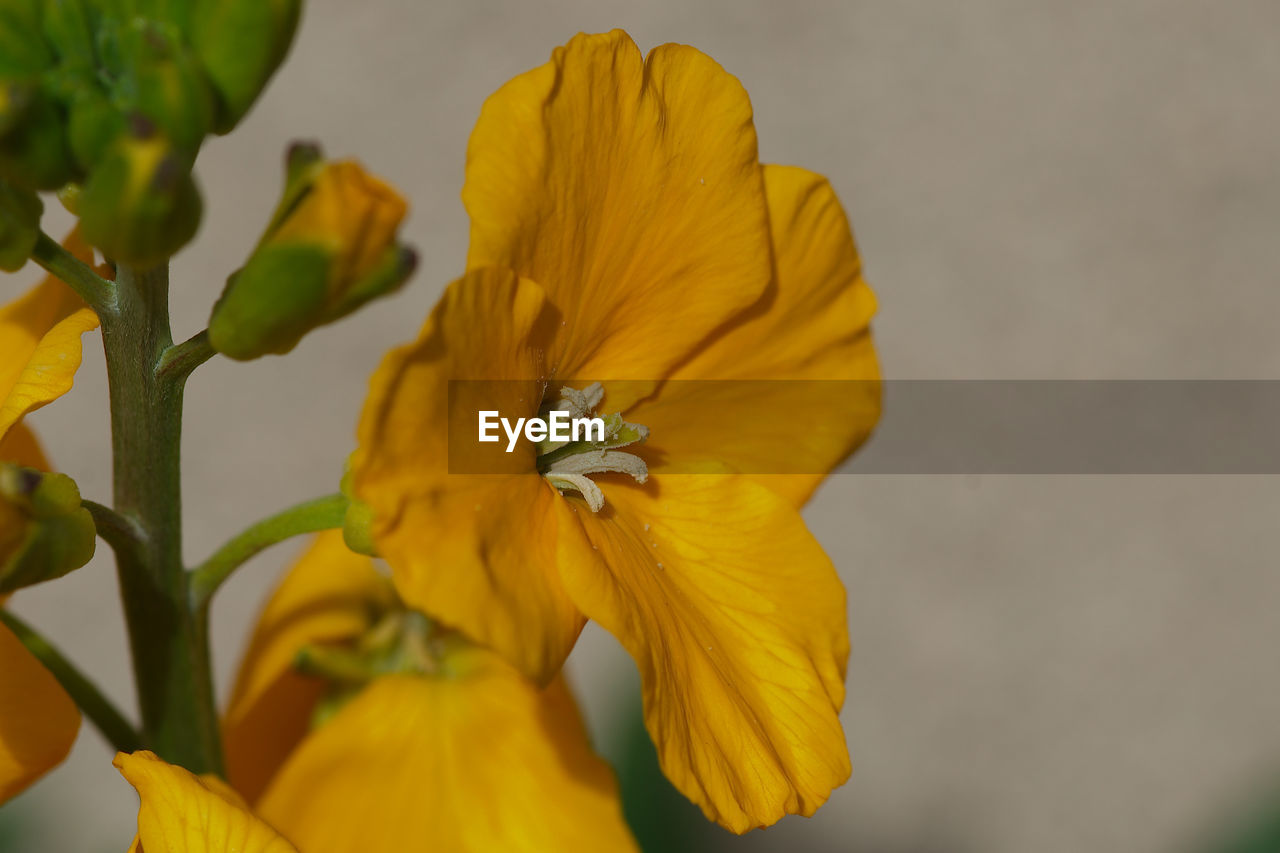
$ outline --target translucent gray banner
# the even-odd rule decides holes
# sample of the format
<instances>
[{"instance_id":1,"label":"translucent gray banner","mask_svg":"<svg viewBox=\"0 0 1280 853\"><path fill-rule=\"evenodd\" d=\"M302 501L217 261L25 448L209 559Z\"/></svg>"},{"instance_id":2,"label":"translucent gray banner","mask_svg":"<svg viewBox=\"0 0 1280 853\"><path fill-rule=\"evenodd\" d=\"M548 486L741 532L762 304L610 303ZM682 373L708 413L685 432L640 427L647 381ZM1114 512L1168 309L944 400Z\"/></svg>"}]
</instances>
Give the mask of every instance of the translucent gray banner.
<instances>
[{"instance_id":1,"label":"translucent gray banner","mask_svg":"<svg viewBox=\"0 0 1280 853\"><path fill-rule=\"evenodd\" d=\"M727 470L756 474L821 474L875 423L871 440L836 469L837 474L1280 474L1280 380L1058 380L724 381L700 380L669 382L607 382L598 414L622 410L627 419L651 428L649 440L639 452L649 464L677 474ZM536 382L481 381L450 382L448 470L453 473L513 473L535 466L534 446L523 439L508 453L505 440L477 443L477 417L483 409L514 417L537 415L558 392ZM563 384L579 389L589 386L586 381Z\"/></svg>"},{"instance_id":2,"label":"translucent gray banner","mask_svg":"<svg viewBox=\"0 0 1280 853\"><path fill-rule=\"evenodd\" d=\"M1280 380L1128 380L1118 381L972 380L968 381L890 381L883 384L883 414L872 440L840 468L841 473L889 474L1280 474Z\"/></svg>"}]
</instances>

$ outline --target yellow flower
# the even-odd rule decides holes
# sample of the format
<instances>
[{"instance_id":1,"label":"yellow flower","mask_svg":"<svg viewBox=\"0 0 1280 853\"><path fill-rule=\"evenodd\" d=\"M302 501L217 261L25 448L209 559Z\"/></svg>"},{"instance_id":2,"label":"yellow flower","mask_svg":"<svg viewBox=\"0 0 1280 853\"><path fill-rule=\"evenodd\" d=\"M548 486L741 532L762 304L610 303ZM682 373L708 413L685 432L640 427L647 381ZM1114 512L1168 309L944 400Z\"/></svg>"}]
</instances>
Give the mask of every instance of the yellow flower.
<instances>
[{"instance_id":1,"label":"yellow flower","mask_svg":"<svg viewBox=\"0 0 1280 853\"><path fill-rule=\"evenodd\" d=\"M839 717L848 644L843 587L796 511L826 473L866 438L878 415L878 371L868 325L874 306L845 217L827 182L812 172L759 165L749 99L739 83L705 55L686 46L662 45L644 60L626 33L576 37L543 66L510 81L486 102L471 140L463 196L472 220L468 276L450 287L414 344L391 352L373 379L352 464L355 494L372 509L374 538L406 603L458 627L540 680L557 672L588 617L616 635L636 660L643 678L646 722L667 776L711 818L739 833L790 813L812 814L850 773ZM584 446L520 445L507 474L450 474L451 380L494 380L486 407L514 420L554 409L611 416L607 442Z\"/></svg>"},{"instance_id":2,"label":"yellow flower","mask_svg":"<svg viewBox=\"0 0 1280 853\"><path fill-rule=\"evenodd\" d=\"M269 353L286 354L313 328L339 319L372 299L393 291L407 279L417 261L413 253L397 243L398 230L407 212L407 204L395 189L373 176L353 161L325 162L315 147L297 145L290 153L284 197L261 242L243 268L231 277L210 321L210 340L216 350L243 361Z\"/></svg>"},{"instance_id":3,"label":"yellow flower","mask_svg":"<svg viewBox=\"0 0 1280 853\"><path fill-rule=\"evenodd\" d=\"M346 649L370 634L383 634L404 613L389 584L370 560L347 551L338 532L324 533L285 579L264 609L239 675L224 724L229 780L261 818L306 853L344 853L351 850L535 851L589 849L634 851L635 847L622 816L611 771L591 750L571 695L561 680L539 691L494 654L475 647L445 647L422 660L437 668L428 673L405 670L376 675L343 694L335 709L325 699L330 683L298 672L295 665L303 649ZM152 848L143 832L147 853L188 848Z\"/></svg>"},{"instance_id":4,"label":"yellow flower","mask_svg":"<svg viewBox=\"0 0 1280 853\"><path fill-rule=\"evenodd\" d=\"M81 334L97 326L97 318L67 286L50 277L23 297L0 309L0 461L45 471L50 468L33 434L19 421L24 415L48 403L69 390L81 359ZM0 625L0 803L15 795L65 758L78 732L80 716L74 704L53 677L6 626ZM0 502L0 555L25 537L25 518L14 508ZM92 262L92 253L73 232L65 245L84 260Z\"/></svg>"}]
</instances>

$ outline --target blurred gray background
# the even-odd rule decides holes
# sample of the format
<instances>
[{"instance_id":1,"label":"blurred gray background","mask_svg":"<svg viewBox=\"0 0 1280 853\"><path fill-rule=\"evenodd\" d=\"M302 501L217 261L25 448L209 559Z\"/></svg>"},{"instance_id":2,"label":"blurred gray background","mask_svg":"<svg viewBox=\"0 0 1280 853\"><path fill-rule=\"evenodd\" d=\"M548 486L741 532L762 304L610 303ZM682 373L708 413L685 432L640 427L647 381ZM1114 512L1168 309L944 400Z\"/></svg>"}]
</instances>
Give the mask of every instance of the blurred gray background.
<instances>
[{"instance_id":1,"label":"blurred gray background","mask_svg":"<svg viewBox=\"0 0 1280 853\"><path fill-rule=\"evenodd\" d=\"M442 287L463 269L468 224L458 198L468 135L484 96L579 31L626 27L644 49L669 40L697 45L742 79L754 101L763 160L808 166L829 176L849 210L882 311L876 327L886 375L898 378L1280 378L1280 242L1279 4L1272 0L1016 0L814 2L452 2L312 0L291 59L240 132L208 145L199 170L209 207L201 237L175 264L175 332L200 330L225 275L242 261L278 192L283 148L295 137L320 139L331 153L356 155L412 197L407 237L422 250L423 268L407 291L305 341L290 358L204 366L190 383L185 449L188 558L194 561L258 516L335 488L370 373L386 348L412 336ZM806 513L848 584L853 648L845 722L855 775L822 812L725 846L730 850L837 850L861 853L1143 853L1185 849L1280 780L1280 574L1275 520L1280 484L1275 477L836 476ZM6 810L32 821L36 851L122 851L135 824L134 795L109 765L109 751L87 724L71 761ZM17 607L127 704L132 691L107 549L74 578L20 595ZM106 396L98 340L91 339L75 393L32 418L56 463L92 498L109 495ZM606 634L589 630L571 665L600 744L614 743L635 702L633 665ZM245 567L216 602L217 673L225 691L261 596L297 549L286 545ZM36 276L0 281L5 299Z\"/></svg>"}]
</instances>

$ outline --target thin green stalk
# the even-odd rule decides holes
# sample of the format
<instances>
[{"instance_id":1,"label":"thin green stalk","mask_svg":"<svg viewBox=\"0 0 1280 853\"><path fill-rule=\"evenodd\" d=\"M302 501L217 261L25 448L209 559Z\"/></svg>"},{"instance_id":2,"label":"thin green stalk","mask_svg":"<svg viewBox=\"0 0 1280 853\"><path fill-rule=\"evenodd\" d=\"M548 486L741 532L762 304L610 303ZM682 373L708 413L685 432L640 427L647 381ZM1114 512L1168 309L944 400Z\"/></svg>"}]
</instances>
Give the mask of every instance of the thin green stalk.
<instances>
[{"instance_id":1,"label":"thin green stalk","mask_svg":"<svg viewBox=\"0 0 1280 853\"><path fill-rule=\"evenodd\" d=\"M168 270L164 265L144 272L120 265L117 272L115 309L101 314L110 389L115 510L140 530L139 548L117 552L117 568L130 640L144 739L159 755L196 773L222 771L222 754L211 672L207 613L192 606L182 556L180 453L184 375L163 375L158 366L172 344L168 312Z\"/></svg>"},{"instance_id":2,"label":"thin green stalk","mask_svg":"<svg viewBox=\"0 0 1280 853\"><path fill-rule=\"evenodd\" d=\"M191 593L194 604L204 608L218 588L237 568L260 552L284 540L303 534L342 527L349 501L341 494L334 494L297 505L256 523L226 543L203 563L191 572Z\"/></svg>"},{"instance_id":3,"label":"thin green stalk","mask_svg":"<svg viewBox=\"0 0 1280 853\"><path fill-rule=\"evenodd\" d=\"M158 375L168 381L180 381L186 378L198 367L217 354L209 341L208 331L204 330L183 343L171 346L162 354L158 368Z\"/></svg>"},{"instance_id":4,"label":"thin green stalk","mask_svg":"<svg viewBox=\"0 0 1280 853\"><path fill-rule=\"evenodd\" d=\"M81 505L90 512L99 536L118 554L123 553L130 559L141 559L141 550L143 546L144 533L132 519L117 513L110 508L89 500L84 500Z\"/></svg>"},{"instance_id":5,"label":"thin green stalk","mask_svg":"<svg viewBox=\"0 0 1280 853\"><path fill-rule=\"evenodd\" d=\"M110 744L118 751L131 752L141 748L142 742L136 729L103 693L53 646L25 622L7 610L0 609L0 620L16 635L19 640L51 673Z\"/></svg>"},{"instance_id":6,"label":"thin green stalk","mask_svg":"<svg viewBox=\"0 0 1280 853\"><path fill-rule=\"evenodd\" d=\"M113 310L116 304L116 287L114 283L98 276L96 272L65 249L56 241L41 231L32 253L32 259L47 271L67 284L74 290L99 314Z\"/></svg>"}]
</instances>

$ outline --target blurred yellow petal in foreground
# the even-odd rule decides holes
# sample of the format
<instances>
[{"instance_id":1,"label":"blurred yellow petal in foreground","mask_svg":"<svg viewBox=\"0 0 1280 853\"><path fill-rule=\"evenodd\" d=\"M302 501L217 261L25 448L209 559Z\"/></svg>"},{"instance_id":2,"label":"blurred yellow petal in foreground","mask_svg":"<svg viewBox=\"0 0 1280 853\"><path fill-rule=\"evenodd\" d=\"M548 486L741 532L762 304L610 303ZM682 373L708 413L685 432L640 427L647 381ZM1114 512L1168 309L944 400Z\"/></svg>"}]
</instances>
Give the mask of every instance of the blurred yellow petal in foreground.
<instances>
[{"instance_id":1,"label":"blurred yellow petal in foreground","mask_svg":"<svg viewBox=\"0 0 1280 853\"><path fill-rule=\"evenodd\" d=\"M24 416L51 402L70 390L82 357L81 334L97 327L99 319L67 285L50 276L22 297L0 309L0 439ZM74 231L66 240L65 247L83 261L92 264L92 252Z\"/></svg>"},{"instance_id":2,"label":"blurred yellow petal in foreground","mask_svg":"<svg viewBox=\"0 0 1280 853\"><path fill-rule=\"evenodd\" d=\"M64 760L76 738L80 722L80 712L55 679L6 626L0 624L0 804L16 795L46 772Z\"/></svg>"},{"instance_id":3,"label":"blurred yellow petal in foreground","mask_svg":"<svg viewBox=\"0 0 1280 853\"><path fill-rule=\"evenodd\" d=\"M118 753L113 763L139 794L138 836L130 850L139 853L296 853L296 849L265 823L252 814L239 796L219 780L198 777L183 768L168 764L148 750L130 754Z\"/></svg>"}]
</instances>

